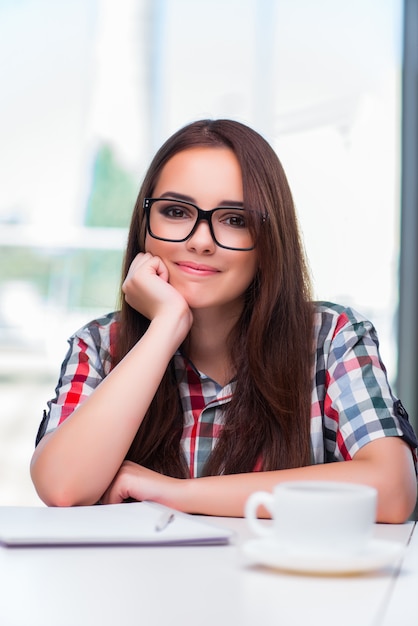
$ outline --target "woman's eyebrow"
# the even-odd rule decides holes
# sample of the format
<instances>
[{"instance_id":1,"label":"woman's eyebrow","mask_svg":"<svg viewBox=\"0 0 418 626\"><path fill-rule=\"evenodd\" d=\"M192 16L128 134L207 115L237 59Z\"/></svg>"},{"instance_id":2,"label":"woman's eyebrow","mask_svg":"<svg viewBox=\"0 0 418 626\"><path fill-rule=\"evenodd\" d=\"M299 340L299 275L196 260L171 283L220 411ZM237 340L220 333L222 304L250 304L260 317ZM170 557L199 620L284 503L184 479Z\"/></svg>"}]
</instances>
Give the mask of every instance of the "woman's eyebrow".
<instances>
[{"instance_id":1,"label":"woman's eyebrow","mask_svg":"<svg viewBox=\"0 0 418 626\"><path fill-rule=\"evenodd\" d=\"M225 200L218 204L220 205L217 206L224 207L222 206L229 207L233 207L242 208L244 207L244 203L241 201L227 200Z\"/></svg>"},{"instance_id":2,"label":"woman's eyebrow","mask_svg":"<svg viewBox=\"0 0 418 626\"><path fill-rule=\"evenodd\" d=\"M176 192L171 191L167 191L160 195L161 198L172 198L185 201L188 202L195 203L195 199L187 195Z\"/></svg>"},{"instance_id":3,"label":"woman's eyebrow","mask_svg":"<svg viewBox=\"0 0 418 626\"><path fill-rule=\"evenodd\" d=\"M159 196L162 198L171 198L181 200L192 203L192 204L196 204L196 200L190 196L176 192L170 191L166 191ZM233 207L242 208L245 204L241 201L229 200L223 200L216 205L220 207L226 206L224 207Z\"/></svg>"}]
</instances>

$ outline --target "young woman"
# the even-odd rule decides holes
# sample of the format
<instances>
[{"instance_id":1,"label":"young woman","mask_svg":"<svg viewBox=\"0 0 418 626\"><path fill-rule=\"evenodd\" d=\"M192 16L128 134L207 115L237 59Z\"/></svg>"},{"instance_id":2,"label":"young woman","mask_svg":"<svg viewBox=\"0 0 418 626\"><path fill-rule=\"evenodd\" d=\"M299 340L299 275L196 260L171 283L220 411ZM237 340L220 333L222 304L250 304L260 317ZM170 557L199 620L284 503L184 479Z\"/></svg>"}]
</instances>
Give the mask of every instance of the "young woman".
<instances>
[{"instance_id":1,"label":"young woman","mask_svg":"<svg viewBox=\"0 0 418 626\"><path fill-rule=\"evenodd\" d=\"M378 521L401 522L408 518L416 502L415 450L417 442L402 406L390 391L373 326L355 311L328 303L313 303L292 198L283 169L274 151L257 132L231 120L202 121L186 126L167 140L153 160L140 191L131 222L125 262L120 311L92 322L74 334L49 411L41 425L31 467L33 481L41 498L49 505L63 506L121 502L127 500L153 500L186 512L241 517L247 497L255 490L269 490L280 481L318 479L366 483L378 489Z\"/></svg>"}]
</instances>

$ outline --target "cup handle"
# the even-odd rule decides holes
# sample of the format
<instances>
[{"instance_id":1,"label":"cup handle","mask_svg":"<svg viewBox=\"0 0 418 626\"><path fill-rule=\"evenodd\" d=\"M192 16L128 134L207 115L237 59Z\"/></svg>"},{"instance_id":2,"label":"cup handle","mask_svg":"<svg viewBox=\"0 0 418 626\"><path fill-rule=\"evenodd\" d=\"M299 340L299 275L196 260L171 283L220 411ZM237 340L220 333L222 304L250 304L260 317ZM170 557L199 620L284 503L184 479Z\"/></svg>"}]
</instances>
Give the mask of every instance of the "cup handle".
<instances>
[{"instance_id":1,"label":"cup handle","mask_svg":"<svg viewBox=\"0 0 418 626\"><path fill-rule=\"evenodd\" d=\"M259 491L250 495L245 506L245 516L248 522L250 529L257 535L265 537L271 537L274 532L272 528L263 526L259 521L257 517L257 509L262 505L266 507L269 512L273 515L272 506L273 508L273 495L268 492Z\"/></svg>"}]
</instances>

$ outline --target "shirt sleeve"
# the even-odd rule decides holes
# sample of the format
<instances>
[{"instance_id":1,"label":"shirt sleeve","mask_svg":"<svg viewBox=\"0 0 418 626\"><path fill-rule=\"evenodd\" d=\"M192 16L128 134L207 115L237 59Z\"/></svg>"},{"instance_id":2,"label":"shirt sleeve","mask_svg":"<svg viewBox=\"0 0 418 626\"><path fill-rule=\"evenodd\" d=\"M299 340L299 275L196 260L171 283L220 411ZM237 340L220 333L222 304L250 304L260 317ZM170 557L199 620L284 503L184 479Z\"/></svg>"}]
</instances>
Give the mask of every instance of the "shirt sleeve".
<instances>
[{"instance_id":1,"label":"shirt sleeve","mask_svg":"<svg viewBox=\"0 0 418 626\"><path fill-rule=\"evenodd\" d=\"M61 367L59 379L55 391L55 397L47 403L48 410L44 412L44 417L39 428L36 440L36 446L44 435L54 430L81 404L86 400L109 372L111 367L111 360L108 328L109 324L103 325L99 319L85 326L68 339L69 348Z\"/></svg>"},{"instance_id":2,"label":"shirt sleeve","mask_svg":"<svg viewBox=\"0 0 418 626\"><path fill-rule=\"evenodd\" d=\"M356 452L369 442L388 436L398 436L406 440L413 450L417 447L416 437L408 421L408 417L400 402L394 397L387 379L386 371L379 354L379 344L374 327L370 322L357 316L352 311L348 310L339 315L330 346L325 383L324 422L326 457L327 462L333 461L350 460Z\"/></svg>"}]
</instances>

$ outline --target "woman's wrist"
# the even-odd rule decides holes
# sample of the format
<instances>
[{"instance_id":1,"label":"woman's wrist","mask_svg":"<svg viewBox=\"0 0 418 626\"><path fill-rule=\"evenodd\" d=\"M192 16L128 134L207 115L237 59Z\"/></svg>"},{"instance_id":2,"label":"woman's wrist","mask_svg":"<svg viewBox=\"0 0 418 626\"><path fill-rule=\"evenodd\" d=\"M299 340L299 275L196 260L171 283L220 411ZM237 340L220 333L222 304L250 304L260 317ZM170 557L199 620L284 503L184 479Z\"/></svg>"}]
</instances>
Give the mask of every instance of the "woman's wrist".
<instances>
[{"instance_id":1,"label":"woman's wrist","mask_svg":"<svg viewBox=\"0 0 418 626\"><path fill-rule=\"evenodd\" d=\"M160 502L162 504L186 513L199 513L199 511L193 509L193 488L197 480L188 478L184 479L179 478L165 477L168 479L166 492Z\"/></svg>"},{"instance_id":2,"label":"woman's wrist","mask_svg":"<svg viewBox=\"0 0 418 626\"><path fill-rule=\"evenodd\" d=\"M176 350L181 343L183 342L190 330L192 323L192 312L188 308L178 313L172 312L168 315L164 315L156 316L151 322L149 329L153 331L154 329L158 335L174 345Z\"/></svg>"}]
</instances>

